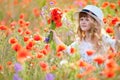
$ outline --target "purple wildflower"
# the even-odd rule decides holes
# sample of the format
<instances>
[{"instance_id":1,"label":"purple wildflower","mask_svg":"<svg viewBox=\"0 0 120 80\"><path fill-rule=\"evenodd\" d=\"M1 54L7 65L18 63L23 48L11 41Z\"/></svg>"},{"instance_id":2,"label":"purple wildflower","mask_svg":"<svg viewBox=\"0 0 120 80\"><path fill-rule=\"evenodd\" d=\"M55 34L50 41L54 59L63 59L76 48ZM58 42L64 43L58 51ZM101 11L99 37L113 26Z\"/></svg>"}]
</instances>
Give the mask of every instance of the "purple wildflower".
<instances>
[{"instance_id":1,"label":"purple wildflower","mask_svg":"<svg viewBox=\"0 0 120 80\"><path fill-rule=\"evenodd\" d=\"M49 73L47 74L46 75L46 80L54 80L55 76L53 74Z\"/></svg>"},{"instance_id":2,"label":"purple wildflower","mask_svg":"<svg viewBox=\"0 0 120 80\"><path fill-rule=\"evenodd\" d=\"M50 40L47 36L47 38L45 38L44 42L49 43L49 39Z\"/></svg>"},{"instance_id":3,"label":"purple wildflower","mask_svg":"<svg viewBox=\"0 0 120 80\"><path fill-rule=\"evenodd\" d=\"M21 64L17 63L15 63L14 68L16 73L17 73L22 70L22 68Z\"/></svg>"},{"instance_id":4,"label":"purple wildflower","mask_svg":"<svg viewBox=\"0 0 120 80\"><path fill-rule=\"evenodd\" d=\"M51 0L50 5L54 5L54 1L53 3Z\"/></svg>"},{"instance_id":5,"label":"purple wildflower","mask_svg":"<svg viewBox=\"0 0 120 80\"><path fill-rule=\"evenodd\" d=\"M14 80L22 80L19 76L18 74L14 74L13 79Z\"/></svg>"}]
</instances>

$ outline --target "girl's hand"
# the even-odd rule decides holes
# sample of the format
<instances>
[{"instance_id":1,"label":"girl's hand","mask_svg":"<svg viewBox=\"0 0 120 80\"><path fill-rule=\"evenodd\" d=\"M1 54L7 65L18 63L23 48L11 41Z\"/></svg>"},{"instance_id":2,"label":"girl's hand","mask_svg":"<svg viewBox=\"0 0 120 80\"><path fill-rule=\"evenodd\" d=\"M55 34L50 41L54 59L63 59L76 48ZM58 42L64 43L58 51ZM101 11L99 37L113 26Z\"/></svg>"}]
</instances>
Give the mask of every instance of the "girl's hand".
<instances>
[{"instance_id":1,"label":"girl's hand","mask_svg":"<svg viewBox=\"0 0 120 80\"><path fill-rule=\"evenodd\" d=\"M120 40L120 22L118 22L118 24L117 22L115 26L114 26L115 38L118 40Z\"/></svg>"},{"instance_id":2,"label":"girl's hand","mask_svg":"<svg viewBox=\"0 0 120 80\"><path fill-rule=\"evenodd\" d=\"M53 39L56 43L58 46L60 44L65 45L59 38L54 30L50 30L52 33L53 31Z\"/></svg>"},{"instance_id":3,"label":"girl's hand","mask_svg":"<svg viewBox=\"0 0 120 80\"><path fill-rule=\"evenodd\" d=\"M56 40L57 36L56 32L53 30L51 30L49 31L53 33L53 40Z\"/></svg>"}]
</instances>

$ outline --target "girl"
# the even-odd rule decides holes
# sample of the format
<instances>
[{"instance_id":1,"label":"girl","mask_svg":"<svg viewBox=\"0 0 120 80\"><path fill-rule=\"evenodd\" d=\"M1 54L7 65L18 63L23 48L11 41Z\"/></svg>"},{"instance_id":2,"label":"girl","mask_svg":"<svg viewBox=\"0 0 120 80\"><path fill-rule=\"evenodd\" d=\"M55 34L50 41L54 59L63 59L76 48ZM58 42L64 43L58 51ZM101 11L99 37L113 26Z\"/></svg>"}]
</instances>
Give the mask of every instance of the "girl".
<instances>
[{"instance_id":1,"label":"girl","mask_svg":"<svg viewBox=\"0 0 120 80\"><path fill-rule=\"evenodd\" d=\"M80 11L78 12L76 12L76 14L78 17L78 27L77 31L78 37L80 39L75 39L77 40L73 42L70 46L65 46L68 48L64 51L68 51L66 52L70 53L70 48L73 47L74 47L79 51L81 59L89 63L91 63L96 54L97 52L97 54L106 53L110 46L111 47L115 50L115 47L116 41L117 43L119 38L120 40L120 35L116 36L117 37L116 39L118 40L111 39L109 35L106 34L102 27L103 25L103 13L101 9L95 6L91 5L88 5ZM58 44L62 44L65 45L57 36L54 30L53 33L53 37L54 41ZM90 50L91 50L96 53L92 54L94 55L89 56L85 53ZM120 32L117 30L116 28L116 32Z\"/></svg>"}]
</instances>

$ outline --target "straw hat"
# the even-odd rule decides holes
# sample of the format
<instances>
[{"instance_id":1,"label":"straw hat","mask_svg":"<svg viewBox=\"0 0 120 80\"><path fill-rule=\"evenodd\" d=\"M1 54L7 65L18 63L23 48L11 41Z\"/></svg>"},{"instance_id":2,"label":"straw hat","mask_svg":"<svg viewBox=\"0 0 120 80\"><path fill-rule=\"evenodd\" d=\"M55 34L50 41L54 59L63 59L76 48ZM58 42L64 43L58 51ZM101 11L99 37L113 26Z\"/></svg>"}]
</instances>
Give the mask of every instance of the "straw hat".
<instances>
[{"instance_id":1,"label":"straw hat","mask_svg":"<svg viewBox=\"0 0 120 80\"><path fill-rule=\"evenodd\" d=\"M79 18L79 14L84 12L85 13L89 14L91 16L99 23L101 24L99 25L103 25L103 17L104 17L103 13L101 9L93 5L88 5L85 7L81 10L80 9L77 13L76 11L75 15L78 19Z\"/></svg>"}]
</instances>

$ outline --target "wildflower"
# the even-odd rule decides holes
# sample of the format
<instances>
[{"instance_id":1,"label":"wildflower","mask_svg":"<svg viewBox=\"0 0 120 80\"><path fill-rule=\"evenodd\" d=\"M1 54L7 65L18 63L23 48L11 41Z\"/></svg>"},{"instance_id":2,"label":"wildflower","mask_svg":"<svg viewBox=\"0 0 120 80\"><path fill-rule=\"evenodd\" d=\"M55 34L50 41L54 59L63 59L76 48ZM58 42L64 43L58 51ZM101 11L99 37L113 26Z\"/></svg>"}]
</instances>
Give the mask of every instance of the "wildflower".
<instances>
[{"instance_id":1,"label":"wildflower","mask_svg":"<svg viewBox=\"0 0 120 80\"><path fill-rule=\"evenodd\" d=\"M71 47L70 49L70 53L73 54L74 54L76 50L74 49L76 48Z\"/></svg>"},{"instance_id":2,"label":"wildflower","mask_svg":"<svg viewBox=\"0 0 120 80\"><path fill-rule=\"evenodd\" d=\"M42 58L44 55L45 54L37 53L36 56L38 58Z\"/></svg>"},{"instance_id":3,"label":"wildflower","mask_svg":"<svg viewBox=\"0 0 120 80\"><path fill-rule=\"evenodd\" d=\"M16 52L20 50L22 47L19 43L16 43L12 45L12 49L16 51Z\"/></svg>"},{"instance_id":4,"label":"wildflower","mask_svg":"<svg viewBox=\"0 0 120 80\"><path fill-rule=\"evenodd\" d=\"M104 63L105 62L105 58L104 60L103 56L98 56L94 58L94 61L98 63L99 65Z\"/></svg>"},{"instance_id":5,"label":"wildflower","mask_svg":"<svg viewBox=\"0 0 120 80\"><path fill-rule=\"evenodd\" d=\"M17 52L17 60L22 63L29 57L32 57L32 54L27 51L27 50L23 48L21 49Z\"/></svg>"},{"instance_id":6,"label":"wildflower","mask_svg":"<svg viewBox=\"0 0 120 80\"><path fill-rule=\"evenodd\" d=\"M116 8L116 4L114 3L110 3L110 7L111 9L115 9Z\"/></svg>"},{"instance_id":7,"label":"wildflower","mask_svg":"<svg viewBox=\"0 0 120 80\"><path fill-rule=\"evenodd\" d=\"M96 69L93 65L89 64L85 67L86 69L86 71L82 73L85 75L86 75L92 72L93 71L97 70Z\"/></svg>"},{"instance_id":8,"label":"wildflower","mask_svg":"<svg viewBox=\"0 0 120 80\"><path fill-rule=\"evenodd\" d=\"M29 38L28 36L24 36L24 42L26 42L30 39Z\"/></svg>"},{"instance_id":9,"label":"wildflower","mask_svg":"<svg viewBox=\"0 0 120 80\"><path fill-rule=\"evenodd\" d=\"M34 40L37 41L43 40L42 39L42 37L40 35L36 34L34 36Z\"/></svg>"},{"instance_id":10,"label":"wildflower","mask_svg":"<svg viewBox=\"0 0 120 80\"><path fill-rule=\"evenodd\" d=\"M4 66L0 65L0 71L3 70L3 67Z\"/></svg>"},{"instance_id":11,"label":"wildflower","mask_svg":"<svg viewBox=\"0 0 120 80\"><path fill-rule=\"evenodd\" d=\"M32 40L28 42L26 46L26 49L31 50L32 48L35 44L36 43Z\"/></svg>"},{"instance_id":12,"label":"wildflower","mask_svg":"<svg viewBox=\"0 0 120 80\"><path fill-rule=\"evenodd\" d=\"M29 35L33 32L31 30L27 29L26 28L25 32L28 36Z\"/></svg>"},{"instance_id":13,"label":"wildflower","mask_svg":"<svg viewBox=\"0 0 120 80\"><path fill-rule=\"evenodd\" d=\"M10 23L10 25L11 27L16 26L16 21L14 21Z\"/></svg>"},{"instance_id":14,"label":"wildflower","mask_svg":"<svg viewBox=\"0 0 120 80\"><path fill-rule=\"evenodd\" d=\"M107 27L106 30L107 33L113 33L114 31L111 27Z\"/></svg>"},{"instance_id":15,"label":"wildflower","mask_svg":"<svg viewBox=\"0 0 120 80\"><path fill-rule=\"evenodd\" d=\"M48 44L46 44L44 48L48 51L50 51L50 45Z\"/></svg>"},{"instance_id":16,"label":"wildflower","mask_svg":"<svg viewBox=\"0 0 120 80\"><path fill-rule=\"evenodd\" d=\"M111 71L107 71L109 72L106 72L106 77L109 78L113 78L115 76L115 72Z\"/></svg>"},{"instance_id":17,"label":"wildflower","mask_svg":"<svg viewBox=\"0 0 120 80\"><path fill-rule=\"evenodd\" d=\"M0 25L0 30L7 30L7 27L4 25Z\"/></svg>"},{"instance_id":18,"label":"wildflower","mask_svg":"<svg viewBox=\"0 0 120 80\"><path fill-rule=\"evenodd\" d=\"M13 3L15 5L19 4L18 3L18 0L14 0Z\"/></svg>"},{"instance_id":19,"label":"wildflower","mask_svg":"<svg viewBox=\"0 0 120 80\"><path fill-rule=\"evenodd\" d=\"M25 24L25 25L27 28L30 24L31 23L27 21Z\"/></svg>"},{"instance_id":20,"label":"wildflower","mask_svg":"<svg viewBox=\"0 0 120 80\"><path fill-rule=\"evenodd\" d=\"M87 63L84 61L83 60L79 60L77 63L79 67L83 67L87 66Z\"/></svg>"},{"instance_id":21,"label":"wildflower","mask_svg":"<svg viewBox=\"0 0 120 80\"><path fill-rule=\"evenodd\" d=\"M96 52L93 50L87 50L86 52L88 56L90 56L94 54Z\"/></svg>"},{"instance_id":22,"label":"wildflower","mask_svg":"<svg viewBox=\"0 0 120 80\"><path fill-rule=\"evenodd\" d=\"M102 8L106 8L109 4L109 2L105 2L102 4Z\"/></svg>"},{"instance_id":23,"label":"wildflower","mask_svg":"<svg viewBox=\"0 0 120 80\"><path fill-rule=\"evenodd\" d=\"M114 19L113 17L110 23L111 25L115 25L119 20L119 18L118 17L114 17Z\"/></svg>"},{"instance_id":24,"label":"wildflower","mask_svg":"<svg viewBox=\"0 0 120 80\"><path fill-rule=\"evenodd\" d=\"M18 22L18 24L21 26L19 27L24 27L25 25L25 21L23 19L19 19Z\"/></svg>"},{"instance_id":25,"label":"wildflower","mask_svg":"<svg viewBox=\"0 0 120 80\"><path fill-rule=\"evenodd\" d=\"M76 76L77 78L81 78L85 76L81 73L81 75L79 72Z\"/></svg>"},{"instance_id":26,"label":"wildflower","mask_svg":"<svg viewBox=\"0 0 120 80\"><path fill-rule=\"evenodd\" d=\"M57 52L56 56L59 58L61 58L63 54L61 53L63 52Z\"/></svg>"},{"instance_id":27,"label":"wildflower","mask_svg":"<svg viewBox=\"0 0 120 80\"><path fill-rule=\"evenodd\" d=\"M17 73L15 75L14 73L13 80L22 80Z\"/></svg>"},{"instance_id":28,"label":"wildflower","mask_svg":"<svg viewBox=\"0 0 120 80\"><path fill-rule=\"evenodd\" d=\"M46 76L46 80L54 80L55 78L55 76L53 74L49 73L47 73Z\"/></svg>"},{"instance_id":29,"label":"wildflower","mask_svg":"<svg viewBox=\"0 0 120 80\"><path fill-rule=\"evenodd\" d=\"M102 73L105 77L110 78L116 77L115 76L115 72L113 70L109 69L106 69L102 71Z\"/></svg>"},{"instance_id":30,"label":"wildflower","mask_svg":"<svg viewBox=\"0 0 120 80\"><path fill-rule=\"evenodd\" d=\"M54 5L58 3L57 2L56 0L50 0L50 5Z\"/></svg>"},{"instance_id":31,"label":"wildflower","mask_svg":"<svg viewBox=\"0 0 120 80\"><path fill-rule=\"evenodd\" d=\"M33 11L33 13L37 18L40 14L40 12L38 8L34 8Z\"/></svg>"},{"instance_id":32,"label":"wildflower","mask_svg":"<svg viewBox=\"0 0 120 80\"><path fill-rule=\"evenodd\" d=\"M107 56L108 59L113 59L115 57L115 53L109 53Z\"/></svg>"},{"instance_id":33,"label":"wildflower","mask_svg":"<svg viewBox=\"0 0 120 80\"><path fill-rule=\"evenodd\" d=\"M120 0L118 0L118 6L120 6Z\"/></svg>"},{"instance_id":34,"label":"wildflower","mask_svg":"<svg viewBox=\"0 0 120 80\"><path fill-rule=\"evenodd\" d=\"M24 19L25 18L25 14L23 13L21 13L19 17L20 19Z\"/></svg>"},{"instance_id":35,"label":"wildflower","mask_svg":"<svg viewBox=\"0 0 120 80\"><path fill-rule=\"evenodd\" d=\"M103 22L106 23L107 23L107 18L103 18Z\"/></svg>"},{"instance_id":36,"label":"wildflower","mask_svg":"<svg viewBox=\"0 0 120 80\"><path fill-rule=\"evenodd\" d=\"M9 40L10 45L11 44L15 44L17 41L17 39L13 37L12 36Z\"/></svg>"},{"instance_id":37,"label":"wildflower","mask_svg":"<svg viewBox=\"0 0 120 80\"><path fill-rule=\"evenodd\" d=\"M57 52L58 52L62 51L66 49L66 46L61 44L57 46Z\"/></svg>"},{"instance_id":38,"label":"wildflower","mask_svg":"<svg viewBox=\"0 0 120 80\"><path fill-rule=\"evenodd\" d=\"M62 17L62 13L63 14L61 10L58 8L52 8L51 11L50 15L51 15L48 21L48 23L51 23L50 28L50 29L55 30L55 28L61 27L62 25L62 20L61 22ZM46 41L47 39L49 43L50 42L53 40L53 33L54 32L50 31L49 36L48 34Z\"/></svg>"},{"instance_id":39,"label":"wildflower","mask_svg":"<svg viewBox=\"0 0 120 80\"><path fill-rule=\"evenodd\" d=\"M21 34L23 34L23 29L22 28L18 28L18 32Z\"/></svg>"},{"instance_id":40,"label":"wildflower","mask_svg":"<svg viewBox=\"0 0 120 80\"><path fill-rule=\"evenodd\" d=\"M21 71L23 70L21 69L23 69L21 64L17 63L15 63L14 68L16 73L17 73Z\"/></svg>"},{"instance_id":41,"label":"wildflower","mask_svg":"<svg viewBox=\"0 0 120 80\"><path fill-rule=\"evenodd\" d=\"M98 3L98 1L96 0L91 0L92 4L97 5Z\"/></svg>"},{"instance_id":42,"label":"wildflower","mask_svg":"<svg viewBox=\"0 0 120 80\"><path fill-rule=\"evenodd\" d=\"M48 43L50 39L51 38L46 37L48 38L45 38L44 42Z\"/></svg>"},{"instance_id":43,"label":"wildflower","mask_svg":"<svg viewBox=\"0 0 120 80\"><path fill-rule=\"evenodd\" d=\"M57 69L57 66L56 65L52 65L51 68L53 71Z\"/></svg>"},{"instance_id":44,"label":"wildflower","mask_svg":"<svg viewBox=\"0 0 120 80\"><path fill-rule=\"evenodd\" d=\"M40 53L44 54L45 55L49 54L48 53L46 49L42 49L41 51L40 49Z\"/></svg>"},{"instance_id":45,"label":"wildflower","mask_svg":"<svg viewBox=\"0 0 120 80\"><path fill-rule=\"evenodd\" d=\"M42 61L40 63L40 68L41 66L42 70L46 71L48 67L48 64Z\"/></svg>"},{"instance_id":46,"label":"wildflower","mask_svg":"<svg viewBox=\"0 0 120 80\"><path fill-rule=\"evenodd\" d=\"M12 63L13 62L9 61L8 60L7 65L11 65Z\"/></svg>"},{"instance_id":47,"label":"wildflower","mask_svg":"<svg viewBox=\"0 0 120 80\"><path fill-rule=\"evenodd\" d=\"M55 25L56 23L56 27L60 27L62 25L61 21L62 15L62 11L58 8L53 8L51 11L51 20L54 21Z\"/></svg>"},{"instance_id":48,"label":"wildflower","mask_svg":"<svg viewBox=\"0 0 120 80\"><path fill-rule=\"evenodd\" d=\"M117 63L112 59L108 59L110 60L107 60L106 65L107 68L114 70L116 70L118 67Z\"/></svg>"}]
</instances>

